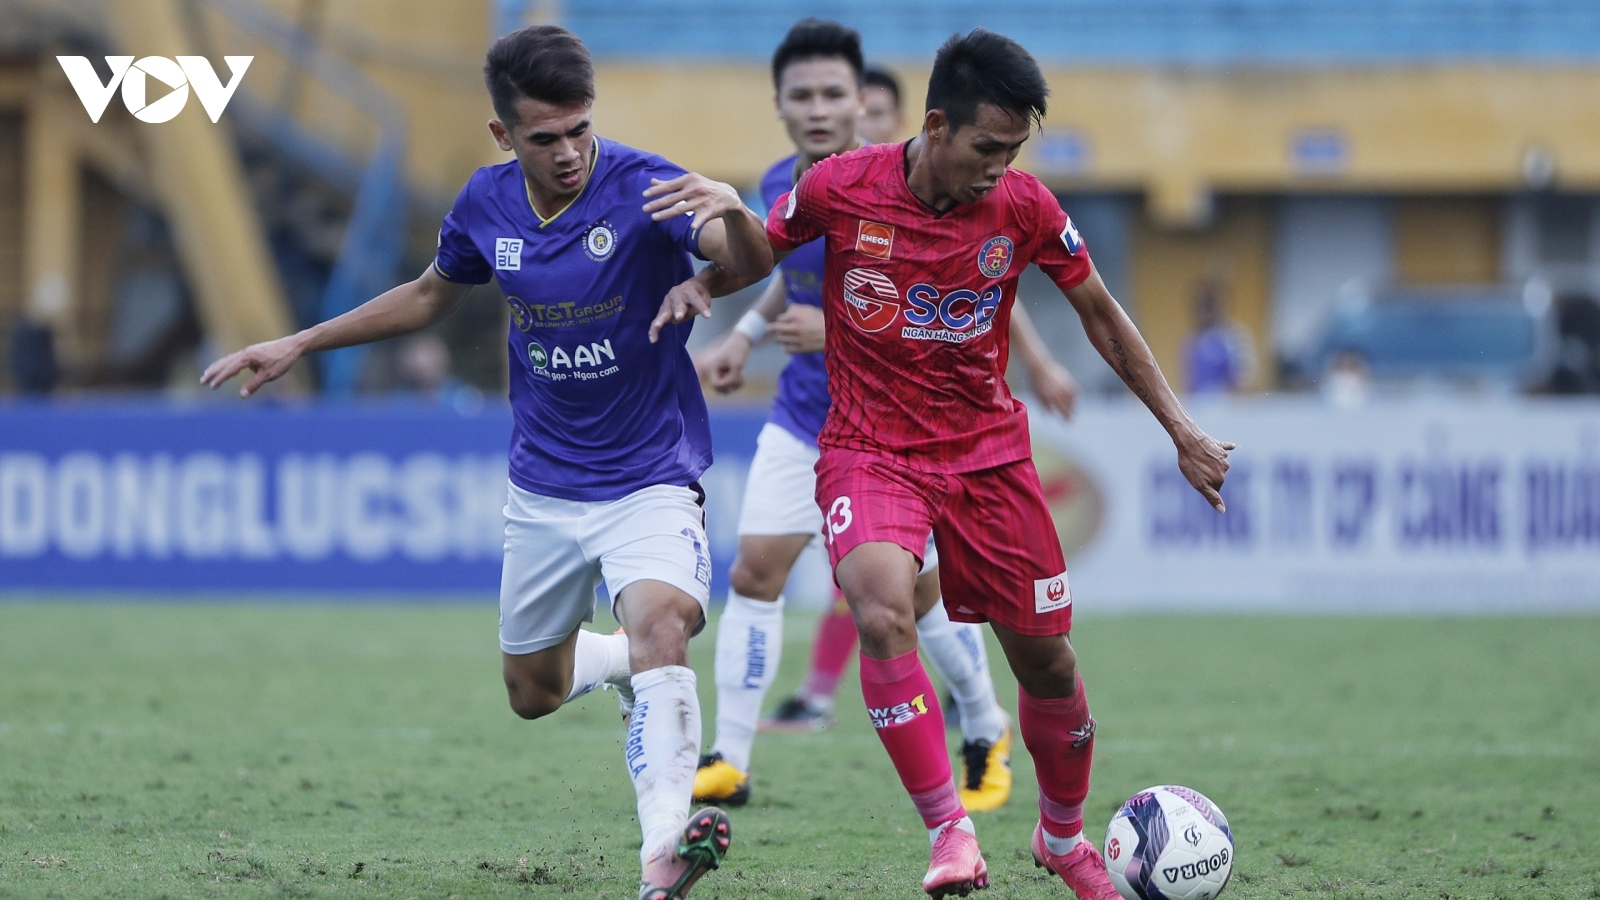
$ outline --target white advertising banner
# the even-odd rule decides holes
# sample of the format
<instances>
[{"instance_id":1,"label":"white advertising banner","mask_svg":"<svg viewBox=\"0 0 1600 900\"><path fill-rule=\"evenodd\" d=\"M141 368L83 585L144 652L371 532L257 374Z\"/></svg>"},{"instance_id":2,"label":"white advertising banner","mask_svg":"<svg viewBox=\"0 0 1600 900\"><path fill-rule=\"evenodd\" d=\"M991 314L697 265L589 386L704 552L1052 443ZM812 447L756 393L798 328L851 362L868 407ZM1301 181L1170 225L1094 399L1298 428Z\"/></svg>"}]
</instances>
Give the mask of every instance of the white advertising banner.
<instances>
[{"instance_id":1,"label":"white advertising banner","mask_svg":"<svg viewBox=\"0 0 1600 900\"><path fill-rule=\"evenodd\" d=\"M1139 608L1250 609L1374 612L1504 612L1600 608L1600 402L1508 399L1469 402L1429 398L1340 411L1310 400L1198 403L1190 411L1210 434L1238 445L1224 491L1227 513L1217 515L1178 471L1173 444L1148 412L1133 402L1084 406L1070 423L1036 414L1033 429L1037 464L1068 560L1074 599L1085 612Z\"/></svg>"}]
</instances>

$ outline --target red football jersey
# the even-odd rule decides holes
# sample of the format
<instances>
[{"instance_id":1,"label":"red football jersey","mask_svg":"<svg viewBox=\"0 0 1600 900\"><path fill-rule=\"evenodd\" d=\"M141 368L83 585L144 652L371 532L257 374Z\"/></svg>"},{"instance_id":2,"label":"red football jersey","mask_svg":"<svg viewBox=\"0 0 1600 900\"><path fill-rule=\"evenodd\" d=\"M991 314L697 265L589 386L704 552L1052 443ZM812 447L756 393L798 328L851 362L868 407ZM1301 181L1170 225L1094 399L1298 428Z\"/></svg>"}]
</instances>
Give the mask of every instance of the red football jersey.
<instances>
[{"instance_id":1,"label":"red football jersey","mask_svg":"<svg viewBox=\"0 0 1600 900\"><path fill-rule=\"evenodd\" d=\"M1013 398L1004 378L1008 357L1008 328L1019 275L1030 262L1038 265L1065 291L1083 282L1091 272L1088 251L1054 196L1032 176L1011 168L982 200L938 213L918 199L908 186L905 144L874 145L817 162L768 215L767 234L774 248L788 251L819 237L826 237L823 304L827 328L825 355L832 404L818 446L890 455L924 471L959 473L986 469L1026 458L1031 454L1025 406Z\"/></svg>"}]
</instances>

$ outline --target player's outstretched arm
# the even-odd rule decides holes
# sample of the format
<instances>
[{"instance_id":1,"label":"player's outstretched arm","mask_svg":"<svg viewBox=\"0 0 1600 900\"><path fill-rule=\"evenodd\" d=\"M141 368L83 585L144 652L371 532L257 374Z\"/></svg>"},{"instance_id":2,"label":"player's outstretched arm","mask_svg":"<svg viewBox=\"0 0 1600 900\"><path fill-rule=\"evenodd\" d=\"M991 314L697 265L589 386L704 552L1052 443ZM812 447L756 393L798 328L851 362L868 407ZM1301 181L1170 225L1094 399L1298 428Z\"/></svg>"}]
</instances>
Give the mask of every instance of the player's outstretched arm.
<instances>
[{"instance_id":1,"label":"player's outstretched arm","mask_svg":"<svg viewBox=\"0 0 1600 900\"><path fill-rule=\"evenodd\" d=\"M654 179L644 193L648 201L643 208L657 222L681 215L692 215L698 226L698 248L703 257L753 281L766 277L774 266L772 249L766 238L764 222L746 207L733 187L691 172L666 181Z\"/></svg>"},{"instance_id":2,"label":"player's outstretched arm","mask_svg":"<svg viewBox=\"0 0 1600 900\"><path fill-rule=\"evenodd\" d=\"M1054 358L1034 325L1030 315L1018 299L1012 306L1009 333L1012 345L1017 348L1027 369L1034 392L1045 406L1067 419L1071 418L1079 388L1078 383L1068 370Z\"/></svg>"},{"instance_id":3,"label":"player's outstretched arm","mask_svg":"<svg viewBox=\"0 0 1600 900\"><path fill-rule=\"evenodd\" d=\"M253 345L218 360L206 369L201 378L202 384L215 389L246 368L253 373L240 390L240 396L247 398L266 384L282 376L300 358L310 353L373 342L416 331L441 319L456 308L473 286L445 280L431 265L417 280L395 287L340 316L283 338Z\"/></svg>"},{"instance_id":4,"label":"player's outstretched arm","mask_svg":"<svg viewBox=\"0 0 1600 900\"><path fill-rule=\"evenodd\" d=\"M1141 334L1106 288L1097 271L1091 269L1089 277L1079 285L1066 291L1067 297L1079 314L1087 334L1094 346L1136 395L1147 405L1171 436L1177 448L1180 469L1191 484L1221 513L1226 510L1219 492L1229 467L1228 452L1236 448L1234 444L1218 441L1203 432L1181 405L1165 379Z\"/></svg>"}]
</instances>

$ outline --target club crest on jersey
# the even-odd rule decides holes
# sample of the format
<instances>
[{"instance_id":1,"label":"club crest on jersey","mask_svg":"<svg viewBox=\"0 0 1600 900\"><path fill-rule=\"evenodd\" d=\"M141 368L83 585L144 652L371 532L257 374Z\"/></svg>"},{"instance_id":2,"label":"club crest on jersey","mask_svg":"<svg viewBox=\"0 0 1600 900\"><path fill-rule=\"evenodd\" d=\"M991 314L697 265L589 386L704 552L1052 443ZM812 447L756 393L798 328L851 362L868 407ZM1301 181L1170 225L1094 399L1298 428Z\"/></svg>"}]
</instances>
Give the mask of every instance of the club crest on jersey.
<instances>
[{"instance_id":1,"label":"club crest on jersey","mask_svg":"<svg viewBox=\"0 0 1600 900\"><path fill-rule=\"evenodd\" d=\"M876 258L886 260L891 258L893 240L895 231L894 226L864 220L860 220L856 248L857 252Z\"/></svg>"},{"instance_id":2,"label":"club crest on jersey","mask_svg":"<svg viewBox=\"0 0 1600 900\"><path fill-rule=\"evenodd\" d=\"M1066 573L1064 572L1059 575L1049 578L1034 581L1036 613L1041 614L1051 612L1071 605L1072 599Z\"/></svg>"},{"instance_id":3,"label":"club crest on jersey","mask_svg":"<svg viewBox=\"0 0 1600 900\"><path fill-rule=\"evenodd\" d=\"M600 221L590 226L583 236L584 249L589 258L597 262L605 261L612 255L615 249L617 239L615 229L608 222Z\"/></svg>"},{"instance_id":4,"label":"club crest on jersey","mask_svg":"<svg viewBox=\"0 0 1600 900\"><path fill-rule=\"evenodd\" d=\"M862 268L848 270L844 277L843 291L846 309L852 321L862 330L870 333L880 331L894 322L900 311L899 289L888 277L876 271Z\"/></svg>"},{"instance_id":5,"label":"club crest on jersey","mask_svg":"<svg viewBox=\"0 0 1600 900\"><path fill-rule=\"evenodd\" d=\"M1006 236L997 236L991 238L983 244L978 255L977 264L981 274L988 278L1000 278L1007 273L1014 255L1014 243Z\"/></svg>"},{"instance_id":6,"label":"club crest on jersey","mask_svg":"<svg viewBox=\"0 0 1600 900\"><path fill-rule=\"evenodd\" d=\"M1082 239L1069 216L1068 216L1063 230L1060 237L1068 252L1075 257L1083 247Z\"/></svg>"}]
</instances>

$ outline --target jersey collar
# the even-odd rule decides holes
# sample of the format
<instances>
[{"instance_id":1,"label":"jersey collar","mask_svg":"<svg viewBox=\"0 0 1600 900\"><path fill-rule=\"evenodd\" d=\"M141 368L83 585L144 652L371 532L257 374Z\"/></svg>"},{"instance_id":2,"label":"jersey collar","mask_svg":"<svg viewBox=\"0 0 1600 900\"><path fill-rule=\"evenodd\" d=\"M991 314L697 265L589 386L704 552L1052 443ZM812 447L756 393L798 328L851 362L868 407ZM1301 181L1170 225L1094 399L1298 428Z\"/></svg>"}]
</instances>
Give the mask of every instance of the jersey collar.
<instances>
[{"instance_id":1,"label":"jersey collar","mask_svg":"<svg viewBox=\"0 0 1600 900\"><path fill-rule=\"evenodd\" d=\"M578 202L584 195L593 178L603 148L597 135L593 139L590 168L584 184L577 195L563 207L547 218L540 215L535 205L525 178L523 179L526 196L529 208L539 223L540 228L546 227Z\"/></svg>"}]
</instances>

